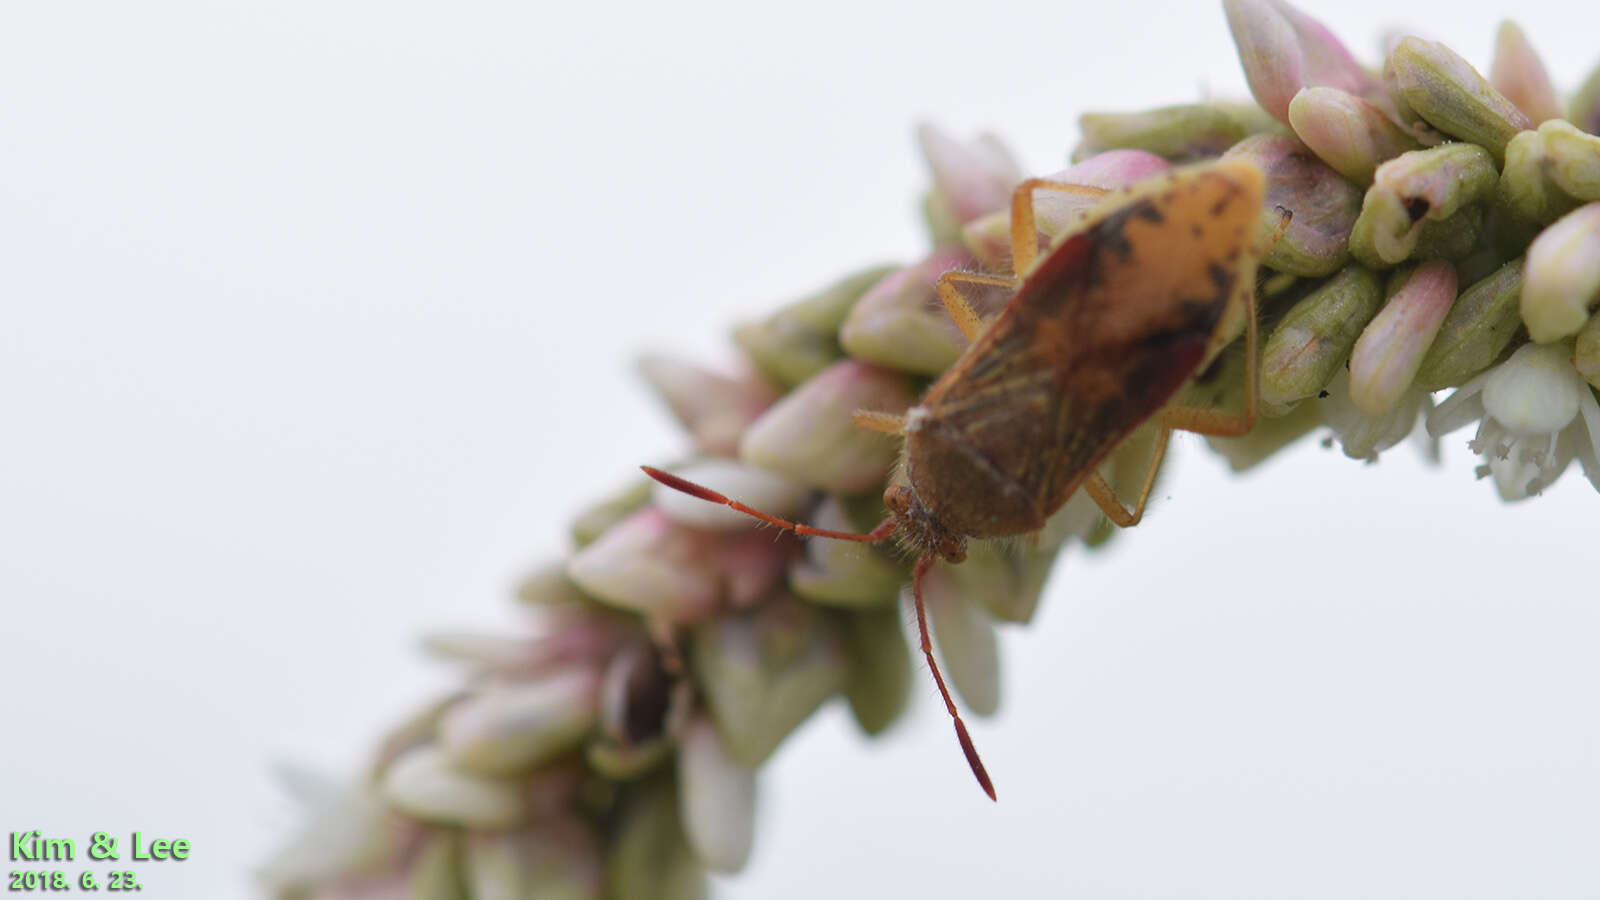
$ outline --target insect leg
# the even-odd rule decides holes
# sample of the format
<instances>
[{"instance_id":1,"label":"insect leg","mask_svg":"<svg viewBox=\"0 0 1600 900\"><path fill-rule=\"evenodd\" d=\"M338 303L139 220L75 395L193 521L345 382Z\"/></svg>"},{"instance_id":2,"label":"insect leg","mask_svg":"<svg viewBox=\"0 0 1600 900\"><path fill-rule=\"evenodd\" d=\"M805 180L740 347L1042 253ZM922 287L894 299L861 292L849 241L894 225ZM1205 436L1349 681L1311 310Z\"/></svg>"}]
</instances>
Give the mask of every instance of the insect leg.
<instances>
[{"instance_id":1,"label":"insect leg","mask_svg":"<svg viewBox=\"0 0 1600 900\"><path fill-rule=\"evenodd\" d=\"M1023 181L1013 190L1011 216L1011 231L1013 262L1013 270L1020 279L1032 267L1038 255L1038 236L1033 195L1034 190L1048 190L1094 197L1102 197L1112 192L1104 188L1060 182L1039 178L1031 178Z\"/></svg>"},{"instance_id":2,"label":"insect leg","mask_svg":"<svg viewBox=\"0 0 1600 900\"><path fill-rule=\"evenodd\" d=\"M1006 288L1014 291L1019 283L1015 278L957 271L948 271L941 276L937 284L938 293L950 315L969 342L975 341L985 325L964 295L955 286L956 282Z\"/></svg>"},{"instance_id":3,"label":"insect leg","mask_svg":"<svg viewBox=\"0 0 1600 900\"><path fill-rule=\"evenodd\" d=\"M855 410L852 414L852 419L857 426L870 430L897 435L904 434L906 426L906 417L898 415L879 411L865 410Z\"/></svg>"},{"instance_id":4,"label":"insect leg","mask_svg":"<svg viewBox=\"0 0 1600 900\"><path fill-rule=\"evenodd\" d=\"M1109 519L1120 527L1131 527L1139 523L1156 479L1160 464L1163 460L1172 428L1163 428L1159 434L1142 488L1133 509L1129 510L1116 495L1114 488L1098 471L1091 473L1084 483L1084 488Z\"/></svg>"},{"instance_id":5,"label":"insect leg","mask_svg":"<svg viewBox=\"0 0 1600 900\"><path fill-rule=\"evenodd\" d=\"M913 596L920 637L921 647L947 709L953 721L958 740L970 767L982 788L992 801L997 799L993 784L980 758L941 674L933 654L922 591L923 578L937 559L930 551L918 557L913 570Z\"/></svg>"},{"instance_id":6,"label":"insect leg","mask_svg":"<svg viewBox=\"0 0 1600 900\"><path fill-rule=\"evenodd\" d=\"M1189 406L1170 406L1160 411L1156 417L1159 422L1175 429L1216 436L1238 436L1248 433L1253 427L1257 418L1259 406L1259 375L1257 311L1253 284L1242 290L1242 301L1245 306L1245 377L1247 393L1244 412L1240 413L1226 413L1220 410Z\"/></svg>"}]
</instances>

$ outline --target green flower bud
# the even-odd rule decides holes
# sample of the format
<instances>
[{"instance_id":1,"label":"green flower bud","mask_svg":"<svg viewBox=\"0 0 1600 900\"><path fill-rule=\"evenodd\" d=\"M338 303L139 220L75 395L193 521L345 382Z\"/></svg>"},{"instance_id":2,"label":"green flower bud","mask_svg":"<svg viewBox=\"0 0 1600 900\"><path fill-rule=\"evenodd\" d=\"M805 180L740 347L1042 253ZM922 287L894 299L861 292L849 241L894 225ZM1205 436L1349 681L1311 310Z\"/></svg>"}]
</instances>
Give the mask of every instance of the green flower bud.
<instances>
[{"instance_id":1,"label":"green flower bud","mask_svg":"<svg viewBox=\"0 0 1600 900\"><path fill-rule=\"evenodd\" d=\"M1134 149L1147 151L1174 162L1185 162L1215 157L1240 140L1266 126L1265 117L1241 107L1218 104L1190 104L1165 107L1138 113L1087 113L1079 117L1079 124L1083 137L1073 154L1073 161L1078 162L1096 154L1113 149Z\"/></svg>"},{"instance_id":2,"label":"green flower bud","mask_svg":"<svg viewBox=\"0 0 1600 900\"><path fill-rule=\"evenodd\" d=\"M647 381L693 438L697 449L708 455L733 456L737 449L739 437L745 428L777 399L778 394L771 384L753 371L736 377L719 374L695 365L659 355L647 355L639 361L638 368Z\"/></svg>"},{"instance_id":3,"label":"green flower bud","mask_svg":"<svg viewBox=\"0 0 1600 900\"><path fill-rule=\"evenodd\" d=\"M635 513L649 503L654 482L646 478L630 481L627 487L583 509L574 519L570 529L574 543L579 547L586 546L612 527ZM542 586L540 596L550 600L536 600L525 592L521 594L525 603L537 602L543 604L566 596L557 591L545 594ZM582 598L581 592L577 592L577 597ZM565 581L564 572L561 579Z\"/></svg>"},{"instance_id":4,"label":"green flower bud","mask_svg":"<svg viewBox=\"0 0 1600 900\"><path fill-rule=\"evenodd\" d=\"M1579 332L1575 341L1573 364L1577 371L1593 386L1600 389L1600 313L1596 313Z\"/></svg>"},{"instance_id":5,"label":"green flower bud","mask_svg":"<svg viewBox=\"0 0 1600 900\"><path fill-rule=\"evenodd\" d=\"M1288 107L1289 120L1297 136L1327 164L1346 178L1359 185L1371 184L1377 165L1402 153L1422 148L1414 136L1394 123L1381 108L1364 99L1327 86L1303 89L1292 99Z\"/></svg>"},{"instance_id":6,"label":"green flower bud","mask_svg":"<svg viewBox=\"0 0 1600 900\"><path fill-rule=\"evenodd\" d=\"M1508 145L1505 164L1497 191L1502 207L1521 220L1541 225L1550 223L1585 202L1600 200L1600 138L1583 132L1564 120L1553 119L1543 123L1538 130L1519 133Z\"/></svg>"},{"instance_id":7,"label":"green flower bud","mask_svg":"<svg viewBox=\"0 0 1600 900\"><path fill-rule=\"evenodd\" d=\"M1501 357L1520 327L1519 299L1523 281L1524 261L1518 257L1463 291L1447 315L1417 372L1416 383L1422 390L1433 391L1462 384L1485 370Z\"/></svg>"},{"instance_id":8,"label":"green flower bud","mask_svg":"<svg viewBox=\"0 0 1600 900\"><path fill-rule=\"evenodd\" d=\"M992 134L984 134L969 142L959 141L935 126L925 123L917 128L917 141L934 180L933 195L937 197L937 204L949 210L957 227L992 211L1004 208L1009 204L1012 188L1023 176L1019 165L1000 139Z\"/></svg>"},{"instance_id":9,"label":"green flower bud","mask_svg":"<svg viewBox=\"0 0 1600 900\"><path fill-rule=\"evenodd\" d=\"M679 815L689 844L703 865L711 871L731 874L742 870L749 858L753 842L757 796L755 772L731 758L708 715L699 714L686 725L678 755Z\"/></svg>"},{"instance_id":10,"label":"green flower bud","mask_svg":"<svg viewBox=\"0 0 1600 900\"><path fill-rule=\"evenodd\" d=\"M409 897L425 897L434 900L468 900L462 888L462 857L459 835L450 830L434 830L428 834L422 847L410 864L402 894Z\"/></svg>"},{"instance_id":11,"label":"green flower bud","mask_svg":"<svg viewBox=\"0 0 1600 900\"><path fill-rule=\"evenodd\" d=\"M647 786L628 798L614 826L606 868L607 897L631 900L706 900L709 896L706 874L687 842L678 813L679 795L668 780Z\"/></svg>"},{"instance_id":12,"label":"green flower bud","mask_svg":"<svg viewBox=\"0 0 1600 900\"><path fill-rule=\"evenodd\" d=\"M1544 65L1520 28L1512 21L1503 21L1497 32L1494 57L1489 76L1490 84L1525 114L1532 123L1536 124L1563 116L1560 105Z\"/></svg>"},{"instance_id":13,"label":"green flower bud","mask_svg":"<svg viewBox=\"0 0 1600 900\"><path fill-rule=\"evenodd\" d=\"M464 838L464 875L469 894L475 900L600 900L604 897L601 847L590 825L569 814L541 820L518 830L499 832L468 832Z\"/></svg>"},{"instance_id":14,"label":"green flower bud","mask_svg":"<svg viewBox=\"0 0 1600 900\"><path fill-rule=\"evenodd\" d=\"M655 508L646 508L613 528L568 559L567 574L586 592L607 605L637 613L662 622L693 622L728 606L739 607L757 601L781 578L792 544L790 539L752 529L721 534L682 526Z\"/></svg>"},{"instance_id":15,"label":"green flower bud","mask_svg":"<svg viewBox=\"0 0 1600 900\"><path fill-rule=\"evenodd\" d=\"M1393 295L1362 332L1351 353L1349 368L1349 396L1357 408L1371 416L1380 416L1396 408L1411 385L1416 373L1456 296L1456 274L1449 262L1433 261L1419 266Z\"/></svg>"},{"instance_id":16,"label":"green flower bud","mask_svg":"<svg viewBox=\"0 0 1600 900\"><path fill-rule=\"evenodd\" d=\"M403 854L419 826L394 812L368 783L340 787L316 799L301 830L261 866L260 879L277 892L287 894L345 877L377 875Z\"/></svg>"},{"instance_id":17,"label":"green flower bud","mask_svg":"<svg viewBox=\"0 0 1600 900\"><path fill-rule=\"evenodd\" d=\"M454 765L465 771L494 776L513 775L529 771L575 748L596 722L599 676L593 670L572 670L531 681L489 684L451 707L440 720L439 742Z\"/></svg>"},{"instance_id":18,"label":"green flower bud","mask_svg":"<svg viewBox=\"0 0 1600 900\"><path fill-rule=\"evenodd\" d=\"M892 273L868 290L854 306L838 334L842 346L849 355L903 371L936 376L953 364L968 344L940 299L936 286L941 274L951 270L972 268L973 260L961 246L945 246L917 263ZM980 315L997 313L1009 297L1009 292L995 291L974 299L991 299L991 308L976 307Z\"/></svg>"},{"instance_id":19,"label":"green flower bud","mask_svg":"<svg viewBox=\"0 0 1600 900\"><path fill-rule=\"evenodd\" d=\"M790 304L767 318L737 328L733 336L735 341L766 376L784 388L800 384L845 355L838 344L838 331L857 299L869 288L893 271L893 266L876 266L850 275L814 294Z\"/></svg>"},{"instance_id":20,"label":"green flower bud","mask_svg":"<svg viewBox=\"0 0 1600 900\"><path fill-rule=\"evenodd\" d=\"M1256 135L1245 139L1225 153L1224 157L1252 160L1267 176L1264 210L1258 229L1258 239L1269 240L1281 226L1280 207L1293 213L1288 226L1261 262L1274 270L1318 278L1332 273L1349 261L1348 238L1361 206L1361 192L1291 136Z\"/></svg>"},{"instance_id":21,"label":"green flower bud","mask_svg":"<svg viewBox=\"0 0 1600 900\"><path fill-rule=\"evenodd\" d=\"M854 494L879 486L900 453L900 442L886 435L858 427L851 416L858 409L901 414L915 401L910 381L895 371L848 359L834 364L779 401L746 431L740 449L741 460L831 492Z\"/></svg>"},{"instance_id":22,"label":"green flower bud","mask_svg":"<svg viewBox=\"0 0 1600 900\"><path fill-rule=\"evenodd\" d=\"M1492 159L1483 148L1470 144L1456 143L1405 153L1379 166L1373 185L1367 191L1350 236L1350 247L1356 258L1370 268L1385 268L1417 255L1424 225L1432 223L1448 224L1453 231L1441 235L1426 249L1434 253L1461 249L1462 237L1469 237L1464 252L1476 242L1478 218L1452 221L1452 217L1485 198L1495 187L1497 175Z\"/></svg>"},{"instance_id":23,"label":"green flower bud","mask_svg":"<svg viewBox=\"0 0 1600 900\"><path fill-rule=\"evenodd\" d=\"M417 819L432 823L484 828L507 828L523 822L528 812L524 791L519 781L474 774L458 768L439 745L425 745L411 749L396 759L383 774L379 789L385 799L396 808Z\"/></svg>"},{"instance_id":24,"label":"green flower bud","mask_svg":"<svg viewBox=\"0 0 1600 900\"><path fill-rule=\"evenodd\" d=\"M954 691L977 716L988 716L997 711L1000 699L999 654L998 641L993 622L983 607L981 599L965 595L955 573L966 565L951 566L941 562L934 565L923 578L922 592L933 638L944 662L943 669ZM911 587L907 586L904 590L909 603Z\"/></svg>"},{"instance_id":25,"label":"green flower bud","mask_svg":"<svg viewBox=\"0 0 1600 900\"><path fill-rule=\"evenodd\" d=\"M886 606L894 602L908 575L904 569L876 547L862 543L832 540L806 540L802 544L803 553L790 564L789 585L797 595L807 600L825 605L858 608ZM862 532L869 530L886 516L881 499L874 493L852 499L849 507L837 497L828 495L806 520L819 529Z\"/></svg>"},{"instance_id":26,"label":"green flower bud","mask_svg":"<svg viewBox=\"0 0 1600 900\"><path fill-rule=\"evenodd\" d=\"M1464 59L1443 44L1407 36L1397 44L1390 56L1398 87L1407 105L1430 124L1447 134L1485 148L1492 155L1496 168L1503 161L1506 143L1519 131L1534 127L1528 117L1485 79Z\"/></svg>"},{"instance_id":27,"label":"green flower bud","mask_svg":"<svg viewBox=\"0 0 1600 900\"><path fill-rule=\"evenodd\" d=\"M1262 406L1283 410L1322 391L1348 358L1359 336L1381 306L1383 290L1377 273L1352 263L1291 307L1269 336L1264 347L1260 367Z\"/></svg>"},{"instance_id":28,"label":"green flower bud","mask_svg":"<svg viewBox=\"0 0 1600 900\"><path fill-rule=\"evenodd\" d=\"M1359 95L1375 88L1374 79L1364 71L1338 39L1323 24L1281 0L1224 0L1224 9L1251 92L1265 111L1281 122L1288 123L1288 107L1292 97L1304 87L1329 86Z\"/></svg>"},{"instance_id":29,"label":"green flower bud","mask_svg":"<svg viewBox=\"0 0 1600 900\"><path fill-rule=\"evenodd\" d=\"M899 608L893 608L881 611L865 611L846 617L842 626L844 651L848 660L846 695L857 724L869 736L881 733L905 710L910 693L912 674L910 653L901 625Z\"/></svg>"},{"instance_id":30,"label":"green flower bud","mask_svg":"<svg viewBox=\"0 0 1600 900\"><path fill-rule=\"evenodd\" d=\"M844 687L847 669L840 641L819 610L791 599L775 598L757 608L702 624L692 634L690 657L695 678L731 758L750 768L758 767L793 729L813 713L827 698Z\"/></svg>"},{"instance_id":31,"label":"green flower bud","mask_svg":"<svg viewBox=\"0 0 1600 900\"><path fill-rule=\"evenodd\" d=\"M1521 316L1534 342L1548 343L1576 334L1589 319L1591 310L1600 299L1600 201L1579 208L1555 222L1536 237L1528 249L1525 281L1521 295Z\"/></svg>"},{"instance_id":32,"label":"green flower bud","mask_svg":"<svg viewBox=\"0 0 1600 900\"><path fill-rule=\"evenodd\" d=\"M1590 74L1580 88L1570 99L1566 118L1578 128L1591 134L1600 134L1600 66L1597 66Z\"/></svg>"}]
</instances>

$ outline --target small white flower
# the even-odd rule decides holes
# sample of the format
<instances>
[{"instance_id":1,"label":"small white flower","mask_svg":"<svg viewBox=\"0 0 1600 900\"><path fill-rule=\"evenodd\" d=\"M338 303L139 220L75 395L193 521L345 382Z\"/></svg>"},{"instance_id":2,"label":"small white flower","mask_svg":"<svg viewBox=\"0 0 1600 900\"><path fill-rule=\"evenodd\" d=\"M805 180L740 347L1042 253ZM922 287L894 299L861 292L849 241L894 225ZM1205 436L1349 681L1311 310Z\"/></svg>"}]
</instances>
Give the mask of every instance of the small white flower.
<instances>
[{"instance_id":1,"label":"small white flower","mask_svg":"<svg viewBox=\"0 0 1600 900\"><path fill-rule=\"evenodd\" d=\"M1554 482L1576 455L1581 461L1587 476L1600 490L1600 464L1595 460L1600 441L1600 403L1572 365L1570 346L1559 343L1523 345L1504 363L1470 380L1428 416L1428 431L1437 437L1481 418L1478 430L1468 446L1485 460L1477 469L1478 477L1491 476L1503 500L1520 500L1539 492Z\"/></svg>"}]
</instances>

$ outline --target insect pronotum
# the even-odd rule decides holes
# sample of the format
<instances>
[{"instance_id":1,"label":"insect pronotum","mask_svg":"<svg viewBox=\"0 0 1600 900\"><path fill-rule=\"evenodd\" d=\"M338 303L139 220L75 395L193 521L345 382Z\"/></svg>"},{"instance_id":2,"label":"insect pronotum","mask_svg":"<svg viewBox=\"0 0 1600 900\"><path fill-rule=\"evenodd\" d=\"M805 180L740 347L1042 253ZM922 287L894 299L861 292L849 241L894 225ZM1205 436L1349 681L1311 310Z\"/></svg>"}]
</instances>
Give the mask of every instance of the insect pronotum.
<instances>
[{"instance_id":1,"label":"insect pronotum","mask_svg":"<svg viewBox=\"0 0 1600 900\"><path fill-rule=\"evenodd\" d=\"M915 553L912 590L922 648L968 763L991 800L996 792L933 657L922 594L923 577L937 560L963 562L968 538L996 538L1037 532L1080 486L1119 527L1139 523L1172 429L1236 436L1252 428L1258 407L1257 332L1253 280L1263 249L1251 245L1264 200L1264 174L1252 163L1222 160L1153 178L1125 189L1039 255L1033 201L1036 189L1099 194L1097 189L1038 179L1023 181L1013 193L1011 228L1015 276L947 272L937 284L941 300L971 345L904 416L859 410L854 417L860 426L904 436L904 484L891 485L883 494L889 517L868 533L837 532L786 521L661 470L642 467L657 482L696 497L722 504L797 534L869 543L896 537ZM1242 413L1169 404L1175 393L1236 337L1244 327L1247 397ZM1162 426L1140 494L1130 510L1096 468L1125 437L1152 417ZM961 284L1014 289L1013 298L993 321L984 323L958 289Z\"/></svg>"}]
</instances>

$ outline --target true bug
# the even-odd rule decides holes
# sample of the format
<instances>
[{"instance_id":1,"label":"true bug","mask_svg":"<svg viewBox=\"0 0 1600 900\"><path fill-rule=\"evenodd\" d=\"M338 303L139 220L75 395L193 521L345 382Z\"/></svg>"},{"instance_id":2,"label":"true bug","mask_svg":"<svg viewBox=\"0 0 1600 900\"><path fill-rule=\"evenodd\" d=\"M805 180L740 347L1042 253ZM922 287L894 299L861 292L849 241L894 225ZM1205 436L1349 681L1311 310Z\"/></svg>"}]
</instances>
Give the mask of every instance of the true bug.
<instances>
[{"instance_id":1,"label":"true bug","mask_svg":"<svg viewBox=\"0 0 1600 900\"><path fill-rule=\"evenodd\" d=\"M868 533L836 532L788 522L658 469L643 467L652 478L670 487L800 534L860 542L877 542L895 536L916 553L912 589L922 647L971 769L992 800L996 793L933 657L922 594L923 576L936 561L963 562L968 538L996 538L1037 532L1081 485L1114 523L1127 528L1140 521L1172 428L1216 435L1242 435L1254 425L1259 400L1254 276L1262 251L1251 244L1264 201L1264 174L1248 161L1223 160L1150 179L1129 188L1039 255L1033 201L1035 189L1098 194L1099 190L1040 179L1023 181L1013 193L1011 232L1015 277L947 272L937 285L942 301L971 345L904 417L858 410L858 425L905 436L902 466L907 483L889 486L883 497L890 517ZM1236 336L1244 326L1247 398L1243 413L1168 405L1174 394ZM1096 468L1135 428L1153 417L1163 426L1140 494L1130 510ZM983 323L956 286L960 283L1014 289L1014 295L992 323Z\"/></svg>"}]
</instances>

